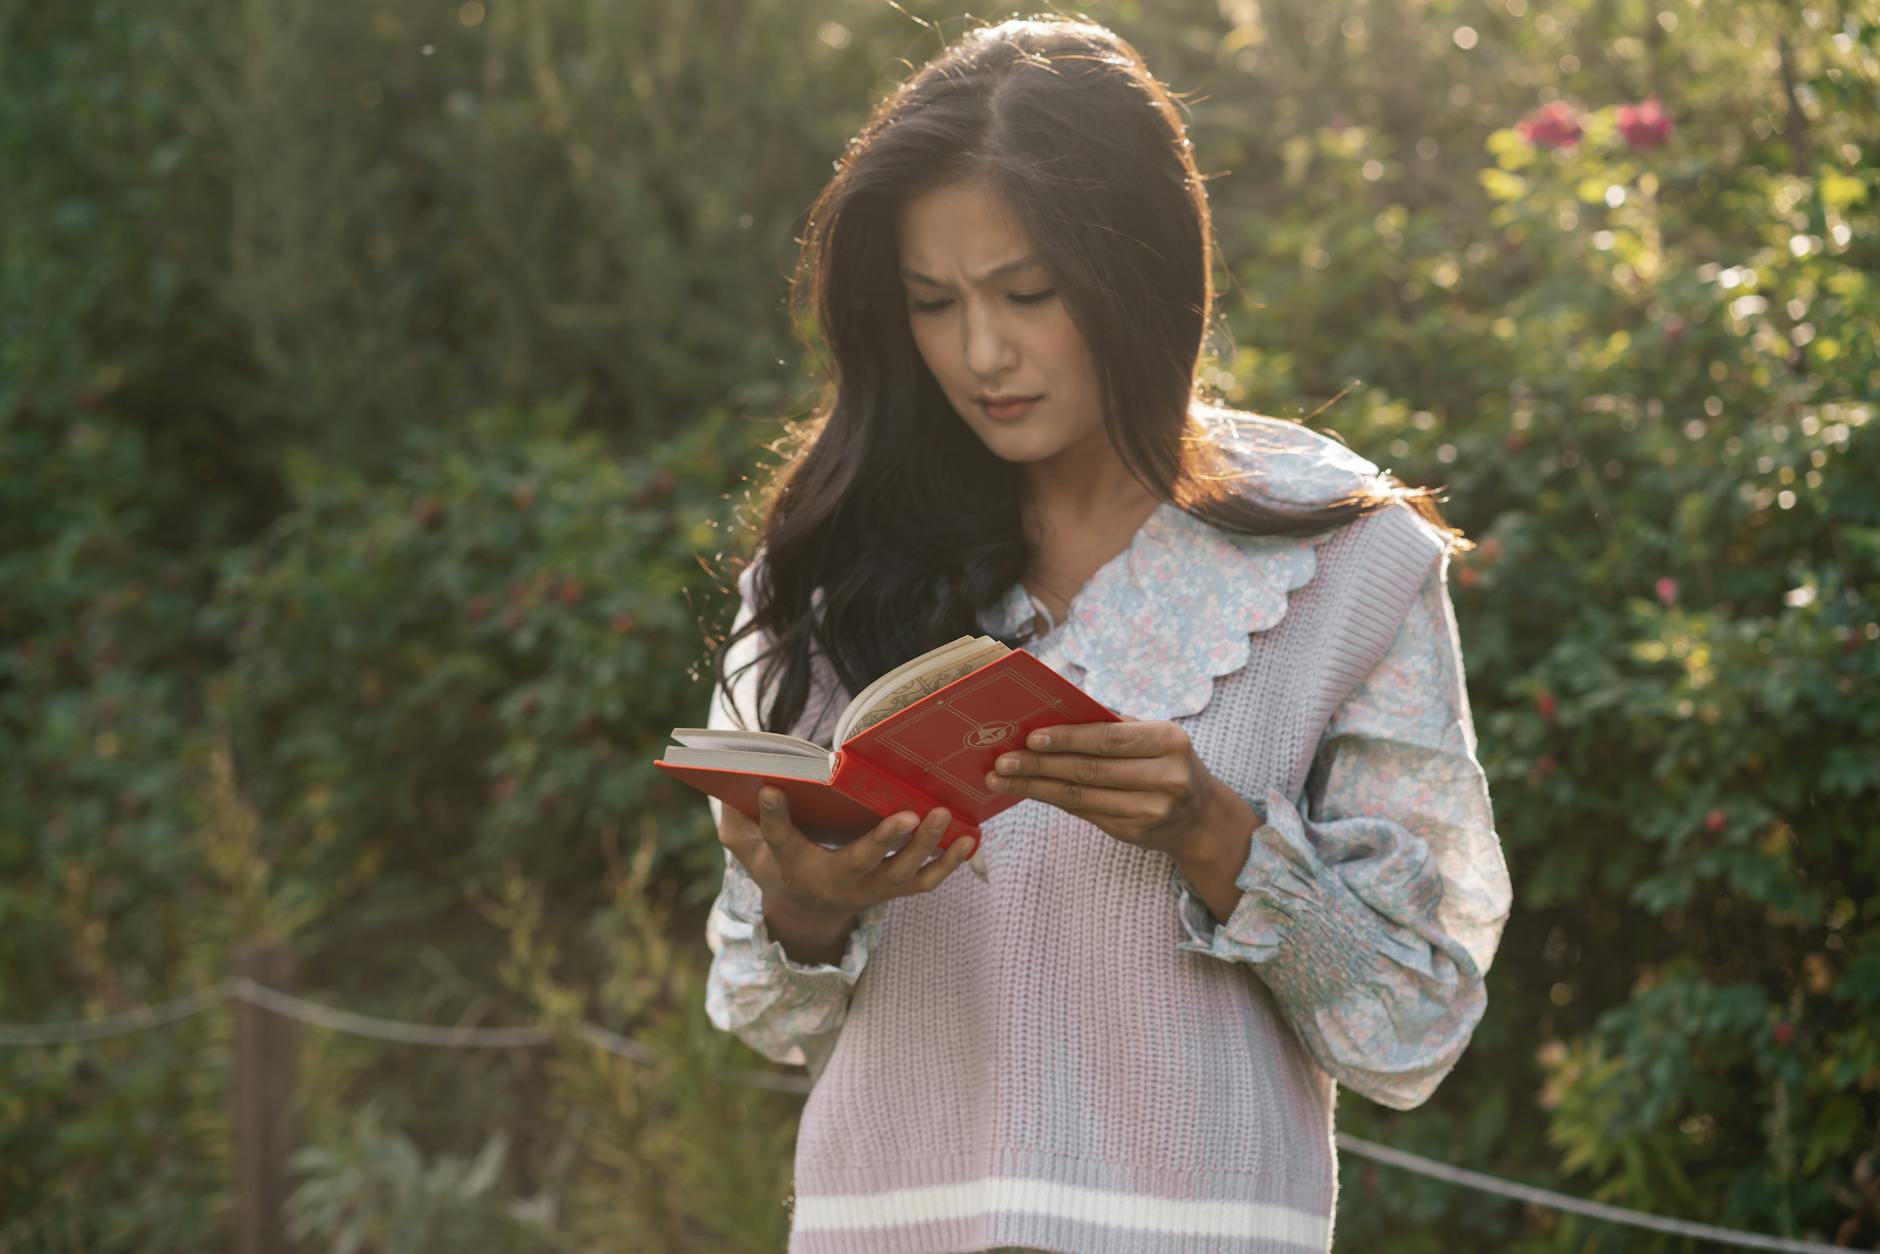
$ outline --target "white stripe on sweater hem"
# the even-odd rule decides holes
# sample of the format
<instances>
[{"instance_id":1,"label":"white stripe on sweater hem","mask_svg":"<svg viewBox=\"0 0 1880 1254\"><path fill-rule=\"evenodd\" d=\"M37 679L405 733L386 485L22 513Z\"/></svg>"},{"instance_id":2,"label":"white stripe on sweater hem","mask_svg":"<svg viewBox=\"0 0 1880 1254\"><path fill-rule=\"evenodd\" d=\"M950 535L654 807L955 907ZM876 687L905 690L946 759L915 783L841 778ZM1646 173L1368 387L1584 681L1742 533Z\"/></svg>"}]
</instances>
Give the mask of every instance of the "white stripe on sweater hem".
<instances>
[{"instance_id":1,"label":"white stripe on sweater hem","mask_svg":"<svg viewBox=\"0 0 1880 1254\"><path fill-rule=\"evenodd\" d=\"M1331 1230L1326 1217L1275 1204L1217 1200L1183 1200L1112 1192L1041 1180L996 1178L867 1194L797 1196L793 1229L804 1231L875 1229L974 1218L999 1213L1026 1213L1126 1229L1213 1236L1272 1238L1323 1249Z\"/></svg>"}]
</instances>

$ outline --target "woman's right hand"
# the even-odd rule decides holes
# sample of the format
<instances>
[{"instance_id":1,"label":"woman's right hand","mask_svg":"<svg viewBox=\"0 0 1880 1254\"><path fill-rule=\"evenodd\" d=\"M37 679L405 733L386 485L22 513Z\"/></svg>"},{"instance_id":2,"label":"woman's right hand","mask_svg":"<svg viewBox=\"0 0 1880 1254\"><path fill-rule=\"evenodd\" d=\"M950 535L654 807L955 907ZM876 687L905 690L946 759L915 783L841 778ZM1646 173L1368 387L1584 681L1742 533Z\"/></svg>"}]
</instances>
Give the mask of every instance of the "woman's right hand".
<instances>
[{"instance_id":1,"label":"woman's right hand","mask_svg":"<svg viewBox=\"0 0 1880 1254\"><path fill-rule=\"evenodd\" d=\"M760 817L756 822L729 804L722 807L718 838L739 860L763 892L767 917L776 911L801 924L845 931L860 911L888 899L930 891L969 860L977 845L977 837L957 838L944 854L930 860L951 819L946 808L931 809L923 819L906 810L889 816L848 845L832 851L810 840L791 822L783 792L768 786L759 789Z\"/></svg>"}]
</instances>

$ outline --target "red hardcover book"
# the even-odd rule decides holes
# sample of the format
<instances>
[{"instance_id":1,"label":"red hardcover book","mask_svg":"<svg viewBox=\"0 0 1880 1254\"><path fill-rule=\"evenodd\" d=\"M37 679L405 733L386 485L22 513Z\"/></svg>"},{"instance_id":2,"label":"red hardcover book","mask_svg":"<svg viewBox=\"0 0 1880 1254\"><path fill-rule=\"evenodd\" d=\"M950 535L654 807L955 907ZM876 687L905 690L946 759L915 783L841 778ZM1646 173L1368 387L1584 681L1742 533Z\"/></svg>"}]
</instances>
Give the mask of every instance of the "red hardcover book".
<instances>
[{"instance_id":1,"label":"red hardcover book","mask_svg":"<svg viewBox=\"0 0 1880 1254\"><path fill-rule=\"evenodd\" d=\"M858 837L886 816L906 809L917 814L945 805L953 817L940 847L978 832L981 824L1024 798L988 790L983 782L1000 753L1024 746L1026 735L1040 727L1123 720L1024 649L1009 650L988 638L963 637L891 672L856 698L837 725L834 751L793 737L727 730L674 729L683 747L668 747L654 766L755 818L758 788L768 783L786 793L792 822L818 843L837 846ZM931 659L938 665L923 675L921 665ZM923 685L939 684L911 701Z\"/></svg>"}]
</instances>

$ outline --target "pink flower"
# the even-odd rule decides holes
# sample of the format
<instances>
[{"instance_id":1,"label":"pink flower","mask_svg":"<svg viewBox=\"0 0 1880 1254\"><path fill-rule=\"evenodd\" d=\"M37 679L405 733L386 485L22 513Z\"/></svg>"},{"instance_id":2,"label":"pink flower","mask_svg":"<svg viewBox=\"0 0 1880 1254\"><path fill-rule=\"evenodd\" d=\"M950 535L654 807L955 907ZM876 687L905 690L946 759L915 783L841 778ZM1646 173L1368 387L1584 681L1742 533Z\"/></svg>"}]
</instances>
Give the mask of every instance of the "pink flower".
<instances>
[{"instance_id":1,"label":"pink flower","mask_svg":"<svg viewBox=\"0 0 1880 1254\"><path fill-rule=\"evenodd\" d=\"M1656 581L1655 592L1658 599L1666 606L1674 605L1678 598L1678 586L1675 580L1668 577L1661 577Z\"/></svg>"},{"instance_id":2,"label":"pink flower","mask_svg":"<svg viewBox=\"0 0 1880 1254\"><path fill-rule=\"evenodd\" d=\"M1531 113L1516 125L1517 132L1538 146L1553 149L1572 147L1584 133L1570 105L1554 100Z\"/></svg>"},{"instance_id":3,"label":"pink flower","mask_svg":"<svg viewBox=\"0 0 1880 1254\"><path fill-rule=\"evenodd\" d=\"M1617 111L1617 125L1627 143L1635 150L1648 150L1658 147L1669 139L1674 129L1673 122L1665 116L1657 99L1649 99L1636 105L1620 105Z\"/></svg>"}]
</instances>

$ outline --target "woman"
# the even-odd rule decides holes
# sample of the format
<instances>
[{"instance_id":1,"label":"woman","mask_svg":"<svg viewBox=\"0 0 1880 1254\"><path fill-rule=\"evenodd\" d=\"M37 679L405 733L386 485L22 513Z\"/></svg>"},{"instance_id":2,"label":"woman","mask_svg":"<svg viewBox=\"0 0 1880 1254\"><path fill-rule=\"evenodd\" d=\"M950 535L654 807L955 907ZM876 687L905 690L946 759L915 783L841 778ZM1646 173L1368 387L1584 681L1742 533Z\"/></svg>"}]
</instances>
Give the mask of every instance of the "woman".
<instances>
[{"instance_id":1,"label":"woman","mask_svg":"<svg viewBox=\"0 0 1880 1254\"><path fill-rule=\"evenodd\" d=\"M807 1064L816 1078L798 1133L792 1251L1274 1251L1329 1248L1338 1179L1332 1127L1336 1083L1398 1110L1421 1104L1458 1060L1485 1008L1483 983L1511 898L1473 735L1445 576L1448 553L1462 543L1428 500L1322 435L1203 403L1193 382L1212 303L1209 209L1177 111L1132 47L1100 26L1044 17L971 31L882 102L813 208L795 292L834 352L830 396L771 486L757 556L739 578L743 603L720 659L711 723L794 732L825 744L847 697L896 663L961 634L985 632L1030 650L1129 721L1058 729L1001 763L986 785L1027 798L982 826L989 879L955 875L971 841L936 852L946 813L894 815L841 851L810 843L777 806L754 820L713 802L727 862L711 921L710 1017L775 1060Z\"/></svg>"}]
</instances>

